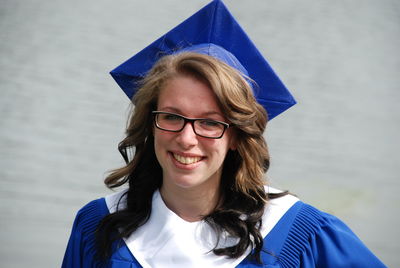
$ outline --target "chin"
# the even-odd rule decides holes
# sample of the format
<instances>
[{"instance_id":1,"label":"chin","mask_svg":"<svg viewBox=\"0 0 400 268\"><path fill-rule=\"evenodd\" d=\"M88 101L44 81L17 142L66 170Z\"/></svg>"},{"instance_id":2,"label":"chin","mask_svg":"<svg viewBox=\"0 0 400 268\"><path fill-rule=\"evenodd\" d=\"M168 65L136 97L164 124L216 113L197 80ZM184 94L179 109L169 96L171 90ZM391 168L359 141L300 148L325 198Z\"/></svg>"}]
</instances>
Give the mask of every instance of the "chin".
<instances>
[{"instance_id":1,"label":"chin","mask_svg":"<svg viewBox=\"0 0 400 268\"><path fill-rule=\"evenodd\" d=\"M185 189L188 189L201 185L201 182L199 182L195 180L192 178L181 178L173 181L173 182L177 187Z\"/></svg>"}]
</instances>

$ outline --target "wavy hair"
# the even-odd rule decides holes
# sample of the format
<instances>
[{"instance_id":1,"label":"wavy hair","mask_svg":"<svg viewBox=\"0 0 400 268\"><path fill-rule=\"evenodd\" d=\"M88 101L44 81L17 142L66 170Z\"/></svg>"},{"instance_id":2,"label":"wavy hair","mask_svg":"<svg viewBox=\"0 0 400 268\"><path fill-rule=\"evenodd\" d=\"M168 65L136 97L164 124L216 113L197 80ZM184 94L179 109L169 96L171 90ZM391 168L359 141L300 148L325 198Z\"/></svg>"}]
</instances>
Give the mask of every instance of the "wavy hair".
<instances>
[{"instance_id":1,"label":"wavy hair","mask_svg":"<svg viewBox=\"0 0 400 268\"><path fill-rule=\"evenodd\" d=\"M157 108L157 102L160 91L168 80L177 76L184 75L192 76L207 83L215 94L225 117L233 124L237 142L237 148L228 152L223 165L220 192L221 200L215 210L203 218L214 229L220 238L223 232L238 239L238 244L224 248L218 247L218 242L213 249L214 254L237 258L244 254L249 247L254 249L252 256L259 262L263 241L260 231L265 206L269 198L275 197L266 193L264 187L265 183L264 176L269 167L269 156L266 143L262 135L267 123L267 115L265 110L255 99L248 78L244 78L237 70L214 58L206 55L190 52L182 52L176 54L164 56L156 63L143 80L133 99L134 109L129 118L125 138L120 142L118 148L126 163L123 167L113 170L105 180L105 184L110 188L115 188L128 183L130 187L126 193L126 208L108 215L101 220L96 232L96 237L99 257L106 259L110 256L112 243L117 240L129 236L149 219L151 213L152 197L154 192L162 186L162 170L155 156L153 130L153 118L151 112Z\"/></svg>"}]
</instances>

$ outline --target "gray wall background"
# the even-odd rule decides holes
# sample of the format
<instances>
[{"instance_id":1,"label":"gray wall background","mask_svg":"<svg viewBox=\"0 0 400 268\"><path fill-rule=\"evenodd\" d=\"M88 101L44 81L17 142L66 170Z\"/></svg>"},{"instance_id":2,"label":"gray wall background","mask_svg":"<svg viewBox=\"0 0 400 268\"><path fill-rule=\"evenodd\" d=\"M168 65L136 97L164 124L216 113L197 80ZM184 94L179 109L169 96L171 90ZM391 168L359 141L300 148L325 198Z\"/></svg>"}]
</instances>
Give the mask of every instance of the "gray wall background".
<instances>
[{"instance_id":1,"label":"gray wall background","mask_svg":"<svg viewBox=\"0 0 400 268\"><path fill-rule=\"evenodd\" d=\"M123 164L116 147L123 136L129 102L108 74L109 71L196 11L209 1L164 0L116 0L68 0L0 0L0 267L56 267L60 265L76 211L89 201L109 193L102 183L107 171ZM386 264L392 267L400 267L399 252L399 168L400 62L398 53L400 28L400 2L393 0L340 0L334 1L254 0L240 1L226 0L225 3L297 99L299 104L270 122L266 135L272 156L272 166L268 176L273 185L290 190L306 201L343 219Z\"/></svg>"}]
</instances>

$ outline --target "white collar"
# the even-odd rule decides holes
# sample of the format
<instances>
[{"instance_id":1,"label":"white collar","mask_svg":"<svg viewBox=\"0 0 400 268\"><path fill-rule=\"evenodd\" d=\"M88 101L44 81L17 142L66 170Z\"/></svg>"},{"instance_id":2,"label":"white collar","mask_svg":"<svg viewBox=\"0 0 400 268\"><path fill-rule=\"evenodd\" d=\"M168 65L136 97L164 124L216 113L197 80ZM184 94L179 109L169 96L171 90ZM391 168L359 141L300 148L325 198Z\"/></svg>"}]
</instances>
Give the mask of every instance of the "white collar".
<instances>
[{"instance_id":1,"label":"white collar","mask_svg":"<svg viewBox=\"0 0 400 268\"><path fill-rule=\"evenodd\" d=\"M126 245L137 260L144 268L151 267L175 267L179 268L196 267L235 267L247 256L251 249L249 248L246 253L236 259L227 258L226 256L217 256L211 251L217 242L217 238L211 227L203 221L195 222L187 222L168 209L162 199L158 190L153 194L152 208L152 212L150 217L146 224L137 229L132 235L125 240ZM292 205L298 201L298 198L290 195L279 198L270 200L267 205L263 217L263 225L261 229L262 236L265 237ZM106 203L110 213L115 212L119 200L126 190L105 197ZM224 235L219 243L219 247L224 247L236 244L237 240ZM271 193L280 191L267 186L266 190ZM122 198L119 208L124 208L126 200Z\"/></svg>"}]
</instances>

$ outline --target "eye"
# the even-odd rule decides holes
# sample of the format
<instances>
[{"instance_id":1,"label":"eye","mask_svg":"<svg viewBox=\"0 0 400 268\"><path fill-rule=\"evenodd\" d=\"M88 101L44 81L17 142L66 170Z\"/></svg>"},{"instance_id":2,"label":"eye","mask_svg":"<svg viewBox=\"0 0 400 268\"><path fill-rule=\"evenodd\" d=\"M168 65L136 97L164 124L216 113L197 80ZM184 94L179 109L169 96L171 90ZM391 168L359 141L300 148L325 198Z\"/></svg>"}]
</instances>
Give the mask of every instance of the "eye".
<instances>
[{"instance_id":1,"label":"eye","mask_svg":"<svg viewBox=\"0 0 400 268\"><path fill-rule=\"evenodd\" d=\"M174 121L181 121L182 119L179 115L171 114L160 114L162 120L173 122Z\"/></svg>"},{"instance_id":2,"label":"eye","mask_svg":"<svg viewBox=\"0 0 400 268\"><path fill-rule=\"evenodd\" d=\"M223 125L218 122L217 121L204 119L205 120L200 120L199 123L201 126L201 127L208 128L218 128L223 127L221 126Z\"/></svg>"}]
</instances>

